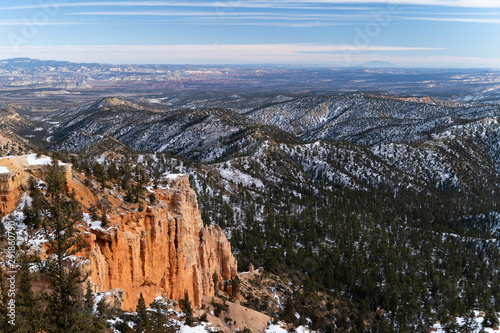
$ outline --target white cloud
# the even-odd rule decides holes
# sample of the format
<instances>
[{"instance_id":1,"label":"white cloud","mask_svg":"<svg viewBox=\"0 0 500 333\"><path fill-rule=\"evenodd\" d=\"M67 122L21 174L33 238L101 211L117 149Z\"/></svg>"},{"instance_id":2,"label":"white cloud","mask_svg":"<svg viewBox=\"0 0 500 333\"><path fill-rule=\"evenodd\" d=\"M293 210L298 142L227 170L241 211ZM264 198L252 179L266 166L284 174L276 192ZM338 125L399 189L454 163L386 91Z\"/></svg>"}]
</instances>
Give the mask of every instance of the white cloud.
<instances>
[{"instance_id":1,"label":"white cloud","mask_svg":"<svg viewBox=\"0 0 500 333\"><path fill-rule=\"evenodd\" d=\"M452 22L471 23L492 24L500 24L500 19L480 18L450 18L430 17L407 17L404 19L413 20L431 21L448 22Z\"/></svg>"},{"instance_id":2,"label":"white cloud","mask_svg":"<svg viewBox=\"0 0 500 333\"><path fill-rule=\"evenodd\" d=\"M380 59L380 52L430 51L436 49L430 48L404 47L400 46L366 46L360 47L353 45L288 44L242 44L220 45L197 44L195 45L107 45L85 46L30 46L20 47L16 50L6 47L0 47L0 53L9 57L27 57L85 62L130 63L189 63L193 64L214 63L226 64L233 63L290 63L347 64L352 64L367 58Z\"/></svg>"},{"instance_id":3,"label":"white cloud","mask_svg":"<svg viewBox=\"0 0 500 333\"><path fill-rule=\"evenodd\" d=\"M7 6L0 9L0 10L27 9L46 7L97 7L101 6L124 7L158 7L162 6L193 7L246 8L289 8L291 7L304 8L309 5L353 5L380 4L403 5L417 5L434 6L457 7L482 8L500 8L500 1L496 0L395 0L391 1L383 0L290 0L256 0L244 1L229 0L227 1L214 1L210 2L188 1L119 1L115 2L107 1L81 2L59 2L55 1L44 4L34 5L29 5ZM370 8L365 8L347 7L346 9L354 10L359 9L364 10ZM343 9L341 6L335 9Z\"/></svg>"},{"instance_id":4,"label":"white cloud","mask_svg":"<svg viewBox=\"0 0 500 333\"><path fill-rule=\"evenodd\" d=\"M34 24L33 20L29 20L25 19L26 20L4 20L0 21L0 26L25 26L30 24ZM57 21L51 21L47 19L47 21L40 22L36 22L34 23L41 26L54 25L69 25L80 24L80 22L71 22L63 21L65 22Z\"/></svg>"},{"instance_id":5,"label":"white cloud","mask_svg":"<svg viewBox=\"0 0 500 333\"><path fill-rule=\"evenodd\" d=\"M0 10L8 10L31 9L43 8L64 7L190 7L227 8L258 8L281 9L289 8L302 9L325 9L348 10L371 10L375 7L363 7L358 5L354 6L341 6L334 4L336 6L318 7L319 4L328 5L324 2L313 3L315 2L291 1L286 2L280 1L250 1L232 0L230 1L215 1L209 2L187 1L135 1L103 2L85 2L63 3L58 2L54 3L41 3L37 5L31 5L11 6L0 8Z\"/></svg>"},{"instance_id":6,"label":"white cloud","mask_svg":"<svg viewBox=\"0 0 500 333\"><path fill-rule=\"evenodd\" d=\"M200 18L209 19L214 19L219 21L223 20L242 20L246 19L257 20L316 20L355 21L361 21L374 18L369 15L350 14L346 15L342 14L316 13L302 13L298 14L290 13L262 12L238 12L234 11L222 13L215 11L173 11L157 10L155 11L101 11L85 12L69 13L66 15L75 16L81 15L86 16L149 16L184 17L190 19L196 20Z\"/></svg>"},{"instance_id":7,"label":"white cloud","mask_svg":"<svg viewBox=\"0 0 500 333\"><path fill-rule=\"evenodd\" d=\"M500 8L500 1L496 0L395 0L391 1L383 0L314 0L292 1L282 1L276 0L272 2L284 2L288 3L293 2L327 4L379 4L402 5L416 5L435 6L458 7L485 8Z\"/></svg>"}]
</instances>

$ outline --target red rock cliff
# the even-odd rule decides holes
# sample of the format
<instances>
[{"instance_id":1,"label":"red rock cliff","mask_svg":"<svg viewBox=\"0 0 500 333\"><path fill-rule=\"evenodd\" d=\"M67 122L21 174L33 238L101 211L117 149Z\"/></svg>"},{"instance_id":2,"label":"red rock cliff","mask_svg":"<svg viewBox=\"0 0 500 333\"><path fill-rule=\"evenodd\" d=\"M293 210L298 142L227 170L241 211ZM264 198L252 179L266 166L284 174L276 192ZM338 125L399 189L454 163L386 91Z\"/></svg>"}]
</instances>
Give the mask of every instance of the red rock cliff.
<instances>
[{"instance_id":1,"label":"red rock cliff","mask_svg":"<svg viewBox=\"0 0 500 333\"><path fill-rule=\"evenodd\" d=\"M202 296L212 296L214 292L213 273L217 272L219 279L219 286L230 285L221 282L232 280L237 274L237 265L227 238L218 226L203 226L195 192L191 189L186 174L168 177L163 187L156 191L158 203L138 213L136 205L129 205L123 202L118 192L106 190L106 195L112 206L109 215L110 227L106 229L92 229L85 226L85 239L87 246L82 255L94 286L94 292L106 292L113 289L122 289L124 293L123 308L135 310L140 293L143 293L147 306L159 295L176 300L183 298L186 290L195 306L201 306ZM18 204L30 175L43 180L47 170L47 164L43 163L45 156L40 160L33 155L29 158L25 156L11 157L0 159L0 204L0 216L4 216L13 211ZM67 190L75 190L77 198L85 208L103 198L104 193L83 184L83 176L72 172L70 164L65 164ZM40 291L50 287L46 281L38 281L36 290Z\"/></svg>"},{"instance_id":2,"label":"red rock cliff","mask_svg":"<svg viewBox=\"0 0 500 333\"><path fill-rule=\"evenodd\" d=\"M140 293L144 295L147 305L160 295L177 300L184 298L186 289L195 306L200 306L202 297L214 295L213 273L217 271L220 281L233 279L237 274L236 261L232 254L229 242L218 226L204 227L202 222L195 192L191 189L186 174L169 178L167 187L156 192L160 202L142 212L123 210L118 216L109 216L113 226L106 230L93 230L87 237L88 246L83 256L88 257L87 267L91 270L91 278L95 285L96 291L106 291L119 288L125 291L124 309L135 309Z\"/></svg>"},{"instance_id":3,"label":"red rock cliff","mask_svg":"<svg viewBox=\"0 0 500 333\"><path fill-rule=\"evenodd\" d=\"M0 157L0 216L4 216L10 214L16 207L20 199L23 192L23 188L27 186L29 178L31 176L44 180L49 167L47 161L48 157L44 156L36 157L35 153L30 155L16 156ZM65 172L66 179L69 181L71 177L71 164L61 164Z\"/></svg>"}]
</instances>

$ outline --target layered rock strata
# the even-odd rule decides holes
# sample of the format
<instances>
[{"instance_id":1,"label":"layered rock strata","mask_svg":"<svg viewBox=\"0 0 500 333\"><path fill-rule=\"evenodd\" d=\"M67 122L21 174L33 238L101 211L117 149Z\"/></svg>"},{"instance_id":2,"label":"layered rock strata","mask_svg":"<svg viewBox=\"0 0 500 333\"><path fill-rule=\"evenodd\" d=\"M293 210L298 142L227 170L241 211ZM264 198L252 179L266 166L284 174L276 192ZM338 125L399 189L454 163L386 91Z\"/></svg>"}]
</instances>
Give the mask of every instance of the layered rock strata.
<instances>
[{"instance_id":1,"label":"layered rock strata","mask_svg":"<svg viewBox=\"0 0 500 333\"><path fill-rule=\"evenodd\" d=\"M96 292L120 291L119 304L126 310L135 310L140 294L144 296L147 306L159 295L174 300L184 299L186 290L194 306L201 306L202 296L214 296L214 272L218 278L217 286L231 292L232 281L237 275L237 262L232 254L229 241L218 226L204 226L198 207L196 193L191 189L187 175L169 175L164 180L164 184L155 192L159 203L147 207L144 211L139 212L136 205L123 203L120 193L106 190L107 199L113 206L108 212L109 227L104 228L82 225L86 247L80 254L84 270L90 273L90 278ZM15 209L26 187L29 177L33 176L43 180L47 172L49 158L38 159L33 155L16 157L0 158L0 197L0 216L5 216ZM72 178L71 164L64 164L67 191L75 191L76 197L85 209L103 198L104 194L81 181L86 177L77 174ZM50 284L37 280L37 290L50 289Z\"/></svg>"},{"instance_id":2,"label":"layered rock strata","mask_svg":"<svg viewBox=\"0 0 500 333\"><path fill-rule=\"evenodd\" d=\"M171 299L178 300L183 299L186 291L195 306L201 306L202 296L210 296L214 294L214 285L213 278L215 271L220 279L218 285L222 286L237 276L237 267L228 240L218 226L203 226L195 192L190 188L187 175L180 175L169 179L166 189L158 190L159 203L154 206L147 207L144 212L133 211L123 212L119 215L109 217L113 226L105 230L94 229L87 236L87 247L84 256L88 258L87 267L91 273L91 278L96 287L96 291L106 291L119 288L125 291L124 309L135 309L141 292L148 304L160 295Z\"/></svg>"}]
</instances>

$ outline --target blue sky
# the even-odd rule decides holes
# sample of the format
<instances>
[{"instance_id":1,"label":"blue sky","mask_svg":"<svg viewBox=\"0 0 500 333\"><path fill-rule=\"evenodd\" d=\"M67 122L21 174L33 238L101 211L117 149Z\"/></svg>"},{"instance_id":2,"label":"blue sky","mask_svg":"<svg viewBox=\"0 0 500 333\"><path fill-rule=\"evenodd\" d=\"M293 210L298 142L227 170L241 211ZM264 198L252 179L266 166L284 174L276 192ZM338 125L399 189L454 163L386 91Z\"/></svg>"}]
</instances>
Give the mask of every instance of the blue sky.
<instances>
[{"instance_id":1,"label":"blue sky","mask_svg":"<svg viewBox=\"0 0 500 333\"><path fill-rule=\"evenodd\" d=\"M379 0L313 0L291 1L278 0L218 1L195 0L161 1L131 1L28 0L20 2L2 1L0 5L0 58L26 57L84 62L174 64L285 64L335 66L350 66L369 61L388 61L404 67L479 67L500 68L500 0L397 0L390 2Z\"/></svg>"}]
</instances>

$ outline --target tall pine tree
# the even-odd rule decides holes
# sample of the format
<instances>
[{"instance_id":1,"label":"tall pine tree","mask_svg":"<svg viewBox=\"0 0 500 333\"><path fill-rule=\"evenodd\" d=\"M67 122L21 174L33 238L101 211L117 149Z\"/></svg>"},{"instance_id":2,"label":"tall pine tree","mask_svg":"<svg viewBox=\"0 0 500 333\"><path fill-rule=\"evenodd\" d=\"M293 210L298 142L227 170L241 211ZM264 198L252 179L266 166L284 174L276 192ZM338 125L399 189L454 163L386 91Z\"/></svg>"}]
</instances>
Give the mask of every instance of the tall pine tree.
<instances>
[{"instance_id":1,"label":"tall pine tree","mask_svg":"<svg viewBox=\"0 0 500 333\"><path fill-rule=\"evenodd\" d=\"M29 269L30 263L30 258L26 253L22 253L19 258L20 268L17 275L18 287L16 295L16 322L17 332L22 333L39 332L42 328L40 319L41 311L41 306L39 298L34 293L32 289L32 275Z\"/></svg>"},{"instance_id":2,"label":"tall pine tree","mask_svg":"<svg viewBox=\"0 0 500 333\"><path fill-rule=\"evenodd\" d=\"M190 300L188 291L186 289L184 299L182 303L182 310L185 312L186 316L186 324L189 325L193 324L194 320L193 313L192 305Z\"/></svg>"},{"instance_id":3,"label":"tall pine tree","mask_svg":"<svg viewBox=\"0 0 500 333\"><path fill-rule=\"evenodd\" d=\"M0 332L5 333L15 332L15 327L9 323L10 319L7 315L8 315L8 303L10 299L8 295L8 283L5 278L2 271L0 271Z\"/></svg>"},{"instance_id":4,"label":"tall pine tree","mask_svg":"<svg viewBox=\"0 0 500 333\"><path fill-rule=\"evenodd\" d=\"M148 313L147 313L145 300L142 293L141 292L138 302L136 310L137 314L136 331L140 333L145 332L146 332L148 327L149 327Z\"/></svg>"},{"instance_id":5,"label":"tall pine tree","mask_svg":"<svg viewBox=\"0 0 500 333\"><path fill-rule=\"evenodd\" d=\"M81 332L81 309L82 297L79 286L86 278L79 268L78 263L73 256L83 249L82 237L76 226L82 221L82 214L74 195L68 198L64 191L65 178L64 171L55 158L50 166L46 181L47 185L47 192L41 205L42 213L41 223L43 232L48 242L47 253L52 254L41 264L41 272L51 280L53 292L43 294L46 302L45 321L45 331L54 333Z\"/></svg>"}]
</instances>

